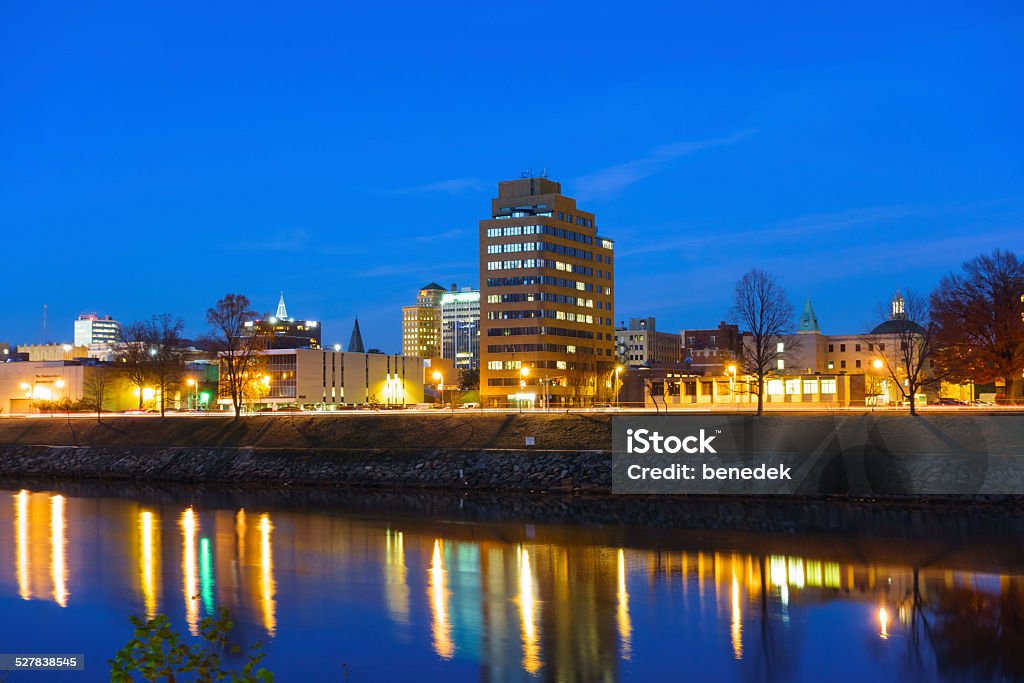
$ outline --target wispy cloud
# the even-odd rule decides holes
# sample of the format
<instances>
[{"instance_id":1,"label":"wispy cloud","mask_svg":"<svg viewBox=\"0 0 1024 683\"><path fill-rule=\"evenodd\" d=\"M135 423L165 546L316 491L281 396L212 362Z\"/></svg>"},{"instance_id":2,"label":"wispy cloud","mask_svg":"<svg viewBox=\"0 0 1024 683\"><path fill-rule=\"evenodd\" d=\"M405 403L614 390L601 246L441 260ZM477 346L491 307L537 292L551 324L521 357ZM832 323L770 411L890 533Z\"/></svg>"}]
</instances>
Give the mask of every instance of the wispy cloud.
<instances>
[{"instance_id":1,"label":"wispy cloud","mask_svg":"<svg viewBox=\"0 0 1024 683\"><path fill-rule=\"evenodd\" d=\"M437 193L458 194L465 191L481 191L487 189L488 185L483 181L479 179L470 177L464 177L444 180L432 183L416 186L394 189L395 194L414 194Z\"/></svg>"},{"instance_id":2,"label":"wispy cloud","mask_svg":"<svg viewBox=\"0 0 1024 683\"><path fill-rule=\"evenodd\" d=\"M306 231L301 229L279 231L261 238L255 238L250 235L243 239L224 242L223 247L230 250L253 251L277 251L284 252L301 250L307 246L309 240Z\"/></svg>"},{"instance_id":3,"label":"wispy cloud","mask_svg":"<svg viewBox=\"0 0 1024 683\"><path fill-rule=\"evenodd\" d=\"M419 243L429 243L451 239L462 236L467 232L463 229L453 229L442 232L426 234L415 237L415 241Z\"/></svg>"},{"instance_id":4,"label":"wispy cloud","mask_svg":"<svg viewBox=\"0 0 1024 683\"><path fill-rule=\"evenodd\" d=\"M422 264L385 264L352 273L353 276L362 278L389 277L419 273L423 273L427 280L436 279L436 269L427 268ZM476 265L465 263L444 263L445 268L449 271L462 273L470 271ZM435 273L434 275L427 275L427 273Z\"/></svg>"},{"instance_id":5,"label":"wispy cloud","mask_svg":"<svg viewBox=\"0 0 1024 683\"><path fill-rule=\"evenodd\" d=\"M859 226L866 228L876 226L880 228L906 217L922 213L925 209L902 206L879 206L816 214L771 223L748 230L729 233L729 242L736 244L759 244L826 234L843 229ZM688 226L684 237L670 240L652 241L632 249L622 250L619 255L634 255L671 250L681 250L722 243L722 236L719 231L706 226ZM676 227L672 232L684 232Z\"/></svg>"},{"instance_id":6,"label":"wispy cloud","mask_svg":"<svg viewBox=\"0 0 1024 683\"><path fill-rule=\"evenodd\" d=\"M584 201L593 199L613 197L626 188L662 170L673 160L707 148L734 144L754 134L754 130L743 130L726 137L668 144L656 148L643 158L629 161L577 178L573 181L574 193L577 198Z\"/></svg>"}]
</instances>

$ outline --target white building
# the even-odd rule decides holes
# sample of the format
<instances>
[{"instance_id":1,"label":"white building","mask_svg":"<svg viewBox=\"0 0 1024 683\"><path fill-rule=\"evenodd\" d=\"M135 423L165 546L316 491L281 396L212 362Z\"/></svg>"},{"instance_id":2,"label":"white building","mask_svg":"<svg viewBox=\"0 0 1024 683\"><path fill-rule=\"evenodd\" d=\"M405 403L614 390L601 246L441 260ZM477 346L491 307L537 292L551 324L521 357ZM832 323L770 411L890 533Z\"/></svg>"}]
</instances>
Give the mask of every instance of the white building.
<instances>
[{"instance_id":1,"label":"white building","mask_svg":"<svg viewBox=\"0 0 1024 683\"><path fill-rule=\"evenodd\" d=\"M121 324L108 315L100 316L94 313L81 314L74 322L74 347L87 347L89 357L112 360L114 347L120 338L121 332Z\"/></svg>"},{"instance_id":2,"label":"white building","mask_svg":"<svg viewBox=\"0 0 1024 683\"><path fill-rule=\"evenodd\" d=\"M441 298L442 344L442 358L453 360L455 369L472 369L479 368L480 360L480 291L465 287L457 292L454 284L452 290L443 294Z\"/></svg>"}]
</instances>

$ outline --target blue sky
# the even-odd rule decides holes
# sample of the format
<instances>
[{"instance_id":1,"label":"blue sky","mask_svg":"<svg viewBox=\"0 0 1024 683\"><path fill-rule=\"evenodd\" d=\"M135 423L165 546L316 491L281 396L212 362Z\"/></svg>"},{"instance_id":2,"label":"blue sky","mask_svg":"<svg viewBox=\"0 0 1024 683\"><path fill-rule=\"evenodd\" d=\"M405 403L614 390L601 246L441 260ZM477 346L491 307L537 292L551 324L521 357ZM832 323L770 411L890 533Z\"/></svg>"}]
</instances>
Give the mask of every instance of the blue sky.
<instances>
[{"instance_id":1,"label":"blue sky","mask_svg":"<svg viewBox=\"0 0 1024 683\"><path fill-rule=\"evenodd\" d=\"M426 282L477 284L477 221L487 217L496 182L545 168L617 244L617 319L656 314L661 329L713 326L726 314L734 281L753 265L776 272L798 307L810 295L825 332L861 332L873 322L875 306L897 287L927 290L965 258L995 248L1024 249L1024 5L1012 2L916 3L606 3L330 3L293 6L247 3L79 3L7 6L0 24L0 221L6 306L0 341L39 342L43 304L49 305L48 339L70 341L74 316L89 310L127 321L166 311L182 316L191 335L205 331L204 310L227 291L247 294L260 312L272 310L284 289L291 314L325 322L325 342L346 341L357 314L367 343L393 352L400 348L400 310Z\"/></svg>"}]
</instances>

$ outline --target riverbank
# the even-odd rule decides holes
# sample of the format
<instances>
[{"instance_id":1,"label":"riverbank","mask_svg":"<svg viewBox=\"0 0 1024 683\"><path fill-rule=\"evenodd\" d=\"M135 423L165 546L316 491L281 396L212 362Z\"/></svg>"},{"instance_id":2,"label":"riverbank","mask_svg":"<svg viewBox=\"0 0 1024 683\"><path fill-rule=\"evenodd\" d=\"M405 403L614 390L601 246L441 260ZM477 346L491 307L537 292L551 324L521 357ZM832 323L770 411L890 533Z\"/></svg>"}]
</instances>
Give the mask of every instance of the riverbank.
<instances>
[{"instance_id":1,"label":"riverbank","mask_svg":"<svg viewBox=\"0 0 1024 683\"><path fill-rule=\"evenodd\" d=\"M53 418L0 419L0 478L182 483L265 488L361 488L592 494L609 494L612 485L611 418L606 415L576 414L368 414L325 416L265 416L234 420L220 417L116 418L99 422ZM744 419L742 432L766 444L789 450L794 438L825 442L851 427L870 431L873 444L885 444L887 451L871 461L885 464L911 446L988 469L987 453L998 454L1016 477L1015 457L1020 453L1021 416L986 417L952 414L923 416L776 415ZM847 491L840 482L824 491ZM963 493L990 489L965 487ZM939 467L932 477L946 476Z\"/></svg>"}]
</instances>

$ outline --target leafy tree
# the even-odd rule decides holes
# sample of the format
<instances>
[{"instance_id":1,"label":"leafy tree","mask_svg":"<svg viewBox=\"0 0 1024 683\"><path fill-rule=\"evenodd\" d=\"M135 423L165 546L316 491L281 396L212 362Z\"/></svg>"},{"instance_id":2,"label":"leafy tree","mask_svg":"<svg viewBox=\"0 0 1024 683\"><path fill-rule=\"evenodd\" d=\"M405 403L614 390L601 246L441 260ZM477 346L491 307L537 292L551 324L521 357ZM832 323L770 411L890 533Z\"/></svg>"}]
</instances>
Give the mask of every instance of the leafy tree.
<instances>
[{"instance_id":1,"label":"leafy tree","mask_svg":"<svg viewBox=\"0 0 1024 683\"><path fill-rule=\"evenodd\" d=\"M111 682L116 683L132 683L137 680L174 683L179 680L192 680L204 683L227 680L237 683L273 683L273 674L265 668L257 668L265 656L260 642L251 647L245 663L240 670L224 669L221 660L222 651L235 656L242 653L242 648L229 642L228 636L234 625L226 609L221 608L215 617L205 617L200 624L201 643L191 645L184 641L182 635L171 627L168 617L162 614L149 621L133 616L130 621L135 627L133 638L108 662L111 667Z\"/></svg>"},{"instance_id":2,"label":"leafy tree","mask_svg":"<svg viewBox=\"0 0 1024 683\"><path fill-rule=\"evenodd\" d=\"M763 402L767 376L775 373L778 368L778 361L788 357L798 344L797 338L793 334L795 317L793 308L786 293L773 275L758 269L752 269L737 282L730 317L749 337L751 343L744 348L742 364L746 373L755 377L758 395L757 415L763 415Z\"/></svg>"},{"instance_id":3,"label":"leafy tree","mask_svg":"<svg viewBox=\"0 0 1024 683\"><path fill-rule=\"evenodd\" d=\"M987 383L1002 379L1005 383L1006 398L1013 400L1020 392L1013 389L1024 368L1024 263L1014 253L997 249L991 254L978 256L963 263L962 273L946 275L931 295L930 302L936 326L936 363L953 381Z\"/></svg>"},{"instance_id":4,"label":"leafy tree","mask_svg":"<svg viewBox=\"0 0 1024 683\"><path fill-rule=\"evenodd\" d=\"M209 340L211 346L218 354L219 359L221 392L231 399L236 420L240 415L246 393L246 385L254 374L264 342L256 327L246 328L246 323L254 321L258 315L251 309L251 302L246 296L238 294L228 294L216 303L215 307L208 309L206 317L211 329Z\"/></svg>"}]
</instances>

